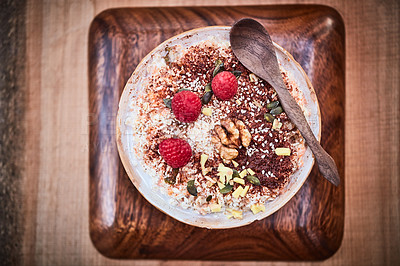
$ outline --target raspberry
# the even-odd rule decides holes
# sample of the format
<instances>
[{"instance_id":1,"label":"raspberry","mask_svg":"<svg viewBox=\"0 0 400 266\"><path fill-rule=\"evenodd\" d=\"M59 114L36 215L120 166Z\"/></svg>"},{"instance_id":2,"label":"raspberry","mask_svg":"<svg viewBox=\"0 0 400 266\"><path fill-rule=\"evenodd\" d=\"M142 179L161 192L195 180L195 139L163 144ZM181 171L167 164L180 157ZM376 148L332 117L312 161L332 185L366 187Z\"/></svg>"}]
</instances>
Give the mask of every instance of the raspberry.
<instances>
[{"instance_id":1,"label":"raspberry","mask_svg":"<svg viewBox=\"0 0 400 266\"><path fill-rule=\"evenodd\" d=\"M192 154L192 150L189 144L184 140L176 138L170 138L162 141L159 145L159 151L161 155L167 164L174 168L179 168L184 166L190 161Z\"/></svg>"},{"instance_id":2,"label":"raspberry","mask_svg":"<svg viewBox=\"0 0 400 266\"><path fill-rule=\"evenodd\" d=\"M174 114L177 119L182 122L192 122L196 121L198 117L201 112L202 105L199 97L194 93L190 91L181 91L174 96L171 102L171 107Z\"/></svg>"},{"instance_id":3,"label":"raspberry","mask_svg":"<svg viewBox=\"0 0 400 266\"><path fill-rule=\"evenodd\" d=\"M224 71L219 73L213 78L212 83L212 90L216 97L221 100L228 100L232 98L236 93L238 89L238 83L236 78L235 75L230 72L226 71Z\"/></svg>"}]
</instances>

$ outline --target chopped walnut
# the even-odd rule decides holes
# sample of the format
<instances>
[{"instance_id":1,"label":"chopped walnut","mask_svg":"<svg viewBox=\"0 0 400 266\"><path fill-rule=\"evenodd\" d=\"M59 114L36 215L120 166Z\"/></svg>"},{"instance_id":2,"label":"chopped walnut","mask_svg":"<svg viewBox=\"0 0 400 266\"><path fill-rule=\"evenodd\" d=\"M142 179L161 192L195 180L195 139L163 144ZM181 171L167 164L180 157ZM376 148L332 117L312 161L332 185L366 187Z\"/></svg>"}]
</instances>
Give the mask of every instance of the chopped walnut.
<instances>
[{"instance_id":1,"label":"chopped walnut","mask_svg":"<svg viewBox=\"0 0 400 266\"><path fill-rule=\"evenodd\" d=\"M228 138L230 142L231 143L227 144L222 143L225 145L233 144L234 146L239 147L240 145L240 141L239 136L240 138L240 133L234 122L230 119L223 119L222 121L221 119L221 124L226 130L229 133Z\"/></svg>"},{"instance_id":2,"label":"chopped walnut","mask_svg":"<svg viewBox=\"0 0 400 266\"><path fill-rule=\"evenodd\" d=\"M243 121L237 119L236 121L235 119L235 124L238 129L238 130L240 133L240 139L244 147L248 147L250 145L251 139L251 134L247 127L244 123Z\"/></svg>"},{"instance_id":3,"label":"chopped walnut","mask_svg":"<svg viewBox=\"0 0 400 266\"><path fill-rule=\"evenodd\" d=\"M221 146L220 150L220 154L221 158L225 159L226 160L231 160L237 157L238 155L238 151L236 149L227 147L225 146Z\"/></svg>"},{"instance_id":4,"label":"chopped walnut","mask_svg":"<svg viewBox=\"0 0 400 266\"><path fill-rule=\"evenodd\" d=\"M226 134L224 129L221 126L217 125L216 125L214 129L218 136L220 141L223 145L228 145L230 144L230 140L228 138L227 134Z\"/></svg>"},{"instance_id":5,"label":"chopped walnut","mask_svg":"<svg viewBox=\"0 0 400 266\"><path fill-rule=\"evenodd\" d=\"M226 162L230 162L233 158L234 160L238 155L238 149L242 144L244 147L248 147L251 141L251 135L246 125L240 120L235 119L235 122L230 119L225 119L221 121L221 126L217 125L214 129L216 134L212 134L212 143L216 145L217 150L219 150L221 158Z\"/></svg>"}]
</instances>

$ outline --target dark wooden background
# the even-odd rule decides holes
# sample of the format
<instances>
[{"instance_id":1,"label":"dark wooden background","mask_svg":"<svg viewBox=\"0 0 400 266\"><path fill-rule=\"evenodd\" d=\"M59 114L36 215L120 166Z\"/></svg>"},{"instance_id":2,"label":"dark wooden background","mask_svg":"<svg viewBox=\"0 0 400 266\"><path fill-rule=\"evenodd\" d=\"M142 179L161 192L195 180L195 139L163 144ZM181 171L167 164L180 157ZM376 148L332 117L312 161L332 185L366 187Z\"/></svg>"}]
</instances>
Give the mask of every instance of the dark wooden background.
<instances>
[{"instance_id":1,"label":"dark wooden background","mask_svg":"<svg viewBox=\"0 0 400 266\"><path fill-rule=\"evenodd\" d=\"M277 0L221 0L217 2L212 0L114 0L77 0L54 1L29 0L25 1L1 1L1 58L8 58L0 63L1 118L4 123L0 128L2 155L0 166L0 211L1 251L0 264L49 265L187 265L188 261L140 260L115 260L104 257L95 249L89 234L89 131L90 122L88 91L88 40L90 24L95 16L106 9L114 7L219 6L286 4L307 3L311 1ZM400 165L399 161L400 133L400 66L399 53L400 2L396 0L379 1L375 0L320 0L312 2L334 7L343 18L345 29L346 70L345 123L345 213L343 241L338 251L330 258L317 265L400 265L400 198L399 187ZM215 262L191 261L190 265L287 265L287 262L258 263L254 262ZM14 85L3 81L10 78L21 82L16 90ZM315 265L315 263L303 262L295 265ZM15 96L8 99L3 93ZM20 52L12 52L16 46ZM15 145L6 144L11 140ZM11 44L11 50L5 43Z\"/></svg>"}]
</instances>

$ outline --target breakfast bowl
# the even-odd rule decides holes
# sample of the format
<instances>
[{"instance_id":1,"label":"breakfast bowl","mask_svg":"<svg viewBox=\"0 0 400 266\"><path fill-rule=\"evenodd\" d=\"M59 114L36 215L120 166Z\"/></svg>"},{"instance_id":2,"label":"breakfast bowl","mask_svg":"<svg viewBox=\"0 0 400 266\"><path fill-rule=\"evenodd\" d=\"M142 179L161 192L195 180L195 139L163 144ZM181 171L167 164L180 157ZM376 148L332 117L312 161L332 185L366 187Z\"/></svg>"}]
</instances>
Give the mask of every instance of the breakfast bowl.
<instances>
[{"instance_id":1,"label":"breakfast bowl","mask_svg":"<svg viewBox=\"0 0 400 266\"><path fill-rule=\"evenodd\" d=\"M132 183L148 202L161 211L177 220L190 225L214 229L239 227L267 217L281 208L297 193L307 178L314 164L314 157L298 131L286 116L272 87L242 66L230 49L229 36L230 26L215 26L195 29L172 37L159 45L140 62L126 84L120 100L116 126L118 151L125 169ZM315 136L320 140L321 132L321 117L316 95L310 81L302 68L285 49L274 43L275 49L285 84L301 108ZM164 141L177 140L189 147L190 153L185 164L178 167L162 151ZM178 94L183 97L197 97L193 107L179 111L177 102ZM225 79L234 84L233 94L219 88L226 88L217 82ZM192 116L192 112L198 112L194 119L185 119ZM181 160L179 151L173 155Z\"/></svg>"}]
</instances>

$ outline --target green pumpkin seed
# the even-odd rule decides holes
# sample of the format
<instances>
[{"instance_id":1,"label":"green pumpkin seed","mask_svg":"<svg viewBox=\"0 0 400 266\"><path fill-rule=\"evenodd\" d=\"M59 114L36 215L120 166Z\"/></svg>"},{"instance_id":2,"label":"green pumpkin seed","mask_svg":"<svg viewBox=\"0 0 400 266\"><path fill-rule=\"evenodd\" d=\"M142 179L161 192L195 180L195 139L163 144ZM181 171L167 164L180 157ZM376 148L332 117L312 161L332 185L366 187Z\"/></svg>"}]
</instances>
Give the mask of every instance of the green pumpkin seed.
<instances>
[{"instance_id":1,"label":"green pumpkin seed","mask_svg":"<svg viewBox=\"0 0 400 266\"><path fill-rule=\"evenodd\" d=\"M183 88L181 89L180 89L176 92L178 93L182 91L191 91L189 89Z\"/></svg>"},{"instance_id":2,"label":"green pumpkin seed","mask_svg":"<svg viewBox=\"0 0 400 266\"><path fill-rule=\"evenodd\" d=\"M170 54L171 48L170 47L166 47L165 50L167 53L167 54L163 57L167 65L169 65L170 61L169 56L169 52Z\"/></svg>"},{"instance_id":3,"label":"green pumpkin seed","mask_svg":"<svg viewBox=\"0 0 400 266\"><path fill-rule=\"evenodd\" d=\"M187 189L190 194L194 196L197 196L197 189L194 183L195 183L195 180L191 180L187 182Z\"/></svg>"},{"instance_id":4,"label":"green pumpkin seed","mask_svg":"<svg viewBox=\"0 0 400 266\"><path fill-rule=\"evenodd\" d=\"M273 115L269 113L265 113L264 116L264 117L267 121L268 122L273 123L274 119L275 119Z\"/></svg>"},{"instance_id":5,"label":"green pumpkin seed","mask_svg":"<svg viewBox=\"0 0 400 266\"><path fill-rule=\"evenodd\" d=\"M269 103L265 106L269 109L273 109L279 106L280 102L279 104L279 101L273 101Z\"/></svg>"},{"instance_id":6,"label":"green pumpkin seed","mask_svg":"<svg viewBox=\"0 0 400 266\"><path fill-rule=\"evenodd\" d=\"M220 189L220 191L222 194L226 194L230 192L231 192L231 191L233 188L233 186L228 184L228 186L227 184L224 188Z\"/></svg>"},{"instance_id":7,"label":"green pumpkin seed","mask_svg":"<svg viewBox=\"0 0 400 266\"><path fill-rule=\"evenodd\" d=\"M213 77L214 77L219 73L223 71L224 71L224 63L219 59L217 59L215 63L215 67L213 73Z\"/></svg>"},{"instance_id":8,"label":"green pumpkin seed","mask_svg":"<svg viewBox=\"0 0 400 266\"><path fill-rule=\"evenodd\" d=\"M231 72L235 75L235 76L237 79L241 76L242 72L237 70L235 70Z\"/></svg>"},{"instance_id":9,"label":"green pumpkin seed","mask_svg":"<svg viewBox=\"0 0 400 266\"><path fill-rule=\"evenodd\" d=\"M164 181L169 184L174 184L176 183L176 179L177 175L179 172L179 168L174 168L172 171L170 176L164 178Z\"/></svg>"},{"instance_id":10,"label":"green pumpkin seed","mask_svg":"<svg viewBox=\"0 0 400 266\"><path fill-rule=\"evenodd\" d=\"M213 95L213 92L211 91L209 91L205 93L201 99L202 104L205 105L209 103Z\"/></svg>"},{"instance_id":11,"label":"green pumpkin seed","mask_svg":"<svg viewBox=\"0 0 400 266\"><path fill-rule=\"evenodd\" d=\"M207 196L206 200L207 202L211 201L212 197L212 195L208 195L210 196Z\"/></svg>"},{"instance_id":12,"label":"green pumpkin seed","mask_svg":"<svg viewBox=\"0 0 400 266\"><path fill-rule=\"evenodd\" d=\"M205 87L205 92L213 91L212 90L211 83L208 83Z\"/></svg>"},{"instance_id":13,"label":"green pumpkin seed","mask_svg":"<svg viewBox=\"0 0 400 266\"><path fill-rule=\"evenodd\" d=\"M163 101L167 108L171 109L171 104L172 100L170 99L163 99Z\"/></svg>"},{"instance_id":14,"label":"green pumpkin seed","mask_svg":"<svg viewBox=\"0 0 400 266\"><path fill-rule=\"evenodd\" d=\"M252 175L249 175L246 177L248 181L252 184L257 186L261 184L259 179L257 177Z\"/></svg>"},{"instance_id":15,"label":"green pumpkin seed","mask_svg":"<svg viewBox=\"0 0 400 266\"><path fill-rule=\"evenodd\" d=\"M233 172L232 177L235 178L240 178L239 172L237 170L233 169Z\"/></svg>"},{"instance_id":16,"label":"green pumpkin seed","mask_svg":"<svg viewBox=\"0 0 400 266\"><path fill-rule=\"evenodd\" d=\"M270 111L271 114L274 115L278 115L282 113L283 111L282 107L280 106L279 106L275 108Z\"/></svg>"}]
</instances>

